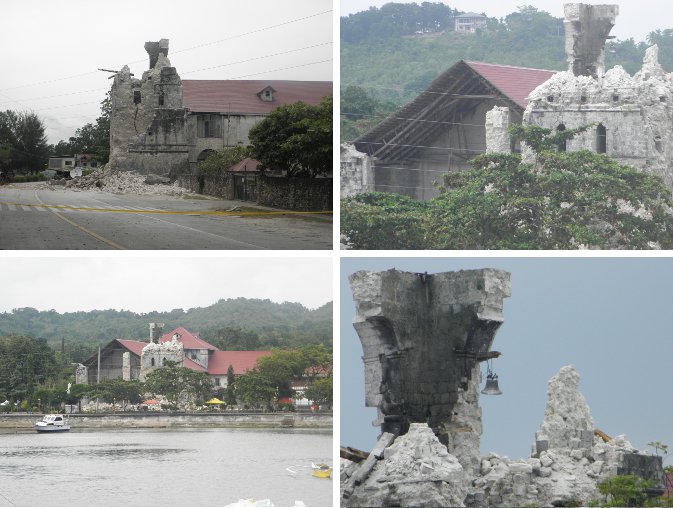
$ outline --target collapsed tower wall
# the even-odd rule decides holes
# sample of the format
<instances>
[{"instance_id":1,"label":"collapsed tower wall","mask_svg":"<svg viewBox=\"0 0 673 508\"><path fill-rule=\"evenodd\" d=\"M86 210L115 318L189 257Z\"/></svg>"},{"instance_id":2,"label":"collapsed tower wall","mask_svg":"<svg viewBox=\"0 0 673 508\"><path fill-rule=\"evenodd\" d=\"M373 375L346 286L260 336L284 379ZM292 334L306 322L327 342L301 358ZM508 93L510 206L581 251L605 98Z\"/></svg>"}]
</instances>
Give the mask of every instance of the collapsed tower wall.
<instances>
[{"instance_id":1,"label":"collapsed tower wall","mask_svg":"<svg viewBox=\"0 0 673 508\"><path fill-rule=\"evenodd\" d=\"M530 93L522 123L540 126L555 131L593 124L589 130L566 142L564 149L569 151L584 150L607 154L623 164L661 177L669 188L673 188L673 117L673 75L664 72L658 61L658 49L656 45L647 49L641 70L631 77L620 65L604 72L603 57L605 42L618 14L618 5L565 4L566 52L569 65L568 71L558 73Z\"/></svg>"},{"instance_id":2,"label":"collapsed tower wall","mask_svg":"<svg viewBox=\"0 0 673 508\"><path fill-rule=\"evenodd\" d=\"M361 271L350 275L350 281L357 310L353 324L362 342L365 368L366 406L377 407L378 418L374 425L380 425L382 431L397 435L406 433L411 423L426 423L469 472L479 465L479 437L481 433L481 411L479 407L479 362L498 355L491 347L495 334L502 323L503 299L510 296L509 273L498 270L485 269L431 274L412 273L393 270L382 272Z\"/></svg>"},{"instance_id":3,"label":"collapsed tower wall","mask_svg":"<svg viewBox=\"0 0 673 508\"><path fill-rule=\"evenodd\" d=\"M183 108L182 97L182 82L179 75L166 56L168 51L168 39L163 39L158 42L148 42L145 46L150 58L150 69L144 72L141 79L133 78L128 66L124 66L115 76L111 91L110 156L109 167L121 170L132 170L142 174L157 174L163 176L171 176L177 172L188 168L188 155L190 147L194 144L193 131L187 128L189 119L187 110Z\"/></svg>"}]
</instances>

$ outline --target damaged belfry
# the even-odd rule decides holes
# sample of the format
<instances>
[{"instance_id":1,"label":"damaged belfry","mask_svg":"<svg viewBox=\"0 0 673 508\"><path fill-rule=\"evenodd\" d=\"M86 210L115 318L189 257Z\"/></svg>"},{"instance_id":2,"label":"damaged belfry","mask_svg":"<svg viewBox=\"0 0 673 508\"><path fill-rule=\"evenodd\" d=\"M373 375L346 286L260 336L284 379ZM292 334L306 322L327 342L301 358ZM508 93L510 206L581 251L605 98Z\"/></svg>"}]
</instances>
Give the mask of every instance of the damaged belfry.
<instances>
[{"instance_id":1,"label":"damaged belfry","mask_svg":"<svg viewBox=\"0 0 673 508\"><path fill-rule=\"evenodd\" d=\"M523 123L535 125L556 131L592 125L590 129L570 140L560 149L571 151L584 149L609 155L623 164L661 177L669 188L673 188L673 121L673 75L666 73L658 62L658 47L655 45L647 49L641 70L631 77L619 64L605 72L604 67L605 43L618 15L618 5L593 5L573 3L564 5L566 34L566 54L568 61L568 71L557 73L530 93L527 107L523 116Z\"/></svg>"},{"instance_id":2,"label":"damaged belfry","mask_svg":"<svg viewBox=\"0 0 673 508\"><path fill-rule=\"evenodd\" d=\"M499 356L491 348L494 337L503 320L502 311L503 299L510 295L509 274L503 271L487 269L433 274L419 274L392 270L384 272L358 272L350 276L357 312L354 324L363 346L365 367L366 405L377 407L382 432L389 432L396 435L405 434L411 423L426 423L468 471L479 465L479 437L481 433L481 412L478 405L479 362Z\"/></svg>"},{"instance_id":3,"label":"damaged belfry","mask_svg":"<svg viewBox=\"0 0 673 508\"><path fill-rule=\"evenodd\" d=\"M547 407L529 459L515 461L491 453L480 457L481 411L479 404L480 362L500 355L491 349L495 334L503 322L503 299L510 296L510 274L493 268L433 274L403 272L395 270L380 272L360 271L349 276L357 311L353 324L360 338L364 353L366 405L378 408L378 417L374 424L382 426L379 441L369 455L357 457L360 462L342 462L341 481L342 506L465 506L477 508L489 506L576 506L600 498L598 483L616 475L633 474L654 481L657 486L651 493L661 493L662 458L639 453L621 435L613 439L596 429L587 404L579 389L579 375L572 366L563 367L549 382Z\"/></svg>"},{"instance_id":4,"label":"damaged belfry","mask_svg":"<svg viewBox=\"0 0 673 508\"><path fill-rule=\"evenodd\" d=\"M114 77L111 99L110 140L110 158L109 165L112 169L133 170L143 174L155 174L165 176L170 176L189 167L189 151L195 140L189 139L188 114L182 103L183 93L182 81L176 70L167 58L169 43L168 39L162 39L158 42L146 42L145 48L149 56L150 69L144 72L141 79L133 78L128 66L124 66Z\"/></svg>"}]
</instances>

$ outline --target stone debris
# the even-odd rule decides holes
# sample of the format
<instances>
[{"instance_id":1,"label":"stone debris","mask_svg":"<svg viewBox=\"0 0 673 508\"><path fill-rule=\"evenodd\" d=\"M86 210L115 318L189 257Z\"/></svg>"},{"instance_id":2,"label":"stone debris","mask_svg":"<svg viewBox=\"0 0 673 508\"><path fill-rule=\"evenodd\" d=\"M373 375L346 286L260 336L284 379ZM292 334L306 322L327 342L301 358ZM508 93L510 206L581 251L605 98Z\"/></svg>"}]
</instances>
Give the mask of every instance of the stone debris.
<instances>
[{"instance_id":1,"label":"stone debris","mask_svg":"<svg viewBox=\"0 0 673 508\"><path fill-rule=\"evenodd\" d=\"M618 474L635 474L652 479L661 479L661 458L638 453L622 435L606 442L594 435L595 426L589 407L579 389L579 375L573 366L565 366L548 382L548 399L544 419L536 436L532 457L525 460L512 461L492 453L482 458L480 472L474 480L465 502L466 506L474 507L489 506L522 506L528 504L547 506L561 506L584 505L592 500L599 499L598 483Z\"/></svg>"},{"instance_id":2,"label":"stone debris","mask_svg":"<svg viewBox=\"0 0 673 508\"><path fill-rule=\"evenodd\" d=\"M96 190L118 194L163 195L181 197L191 194L190 190L180 187L175 183L171 185L163 182L170 181L161 177L153 178L147 175L142 175L132 171L115 170L105 166L90 174L67 182L65 187L74 190Z\"/></svg>"},{"instance_id":3,"label":"stone debris","mask_svg":"<svg viewBox=\"0 0 673 508\"><path fill-rule=\"evenodd\" d=\"M593 500L602 499L597 484L616 475L633 474L660 482L663 475L661 457L640 453L621 435L606 442L594 434L594 422L587 403L579 389L579 376L573 366L565 366L549 381L547 408L530 458L516 461L492 452L482 457L476 470L471 475L437 438L427 425L412 423L408 433L398 437L393 444L385 449L383 459L374 461L368 472L362 474L362 464L342 460L341 481L343 506L465 506L472 508L491 506L582 506ZM361 483L354 487L352 480L360 472Z\"/></svg>"},{"instance_id":4,"label":"stone debris","mask_svg":"<svg viewBox=\"0 0 673 508\"><path fill-rule=\"evenodd\" d=\"M430 507L463 506L468 482L462 467L456 458L449 453L426 424L412 423L407 433L397 438L393 444L386 448L384 458L376 462L366 480L354 488L347 502L347 506L425 506ZM342 477L357 474L358 464L350 463L342 471Z\"/></svg>"}]
</instances>

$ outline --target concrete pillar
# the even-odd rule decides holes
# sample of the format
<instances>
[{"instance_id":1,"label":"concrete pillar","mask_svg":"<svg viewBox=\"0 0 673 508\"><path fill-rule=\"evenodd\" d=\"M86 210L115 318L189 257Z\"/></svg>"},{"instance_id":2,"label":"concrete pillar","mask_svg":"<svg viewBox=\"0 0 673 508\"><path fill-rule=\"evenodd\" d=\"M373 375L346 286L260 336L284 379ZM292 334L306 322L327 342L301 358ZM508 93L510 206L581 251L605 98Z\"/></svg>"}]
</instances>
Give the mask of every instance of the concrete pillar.
<instances>
[{"instance_id":1,"label":"concrete pillar","mask_svg":"<svg viewBox=\"0 0 673 508\"><path fill-rule=\"evenodd\" d=\"M123 352L122 359L122 379L125 381L131 381L131 369L130 352Z\"/></svg>"},{"instance_id":2,"label":"concrete pillar","mask_svg":"<svg viewBox=\"0 0 673 508\"><path fill-rule=\"evenodd\" d=\"M508 130L510 125L510 112L508 107L503 107L495 106L494 108L486 112L485 128L486 130L486 152L511 153L511 137Z\"/></svg>"},{"instance_id":3,"label":"concrete pillar","mask_svg":"<svg viewBox=\"0 0 673 508\"><path fill-rule=\"evenodd\" d=\"M354 145L342 144L340 150L340 177L341 197L347 197L366 192L372 192L375 190L374 183L374 171L371 157L364 153L357 151Z\"/></svg>"},{"instance_id":4,"label":"concrete pillar","mask_svg":"<svg viewBox=\"0 0 673 508\"><path fill-rule=\"evenodd\" d=\"M353 324L360 338L364 352L366 405L378 408L378 424L383 432L405 434L410 423L427 423L466 469L472 469L479 462L479 437L481 433L481 412L478 405L479 389L479 362L498 355L490 350L495 334L503 321L503 299L511 295L509 273L494 269L473 270L433 274L402 272L393 269L385 272L359 271L349 277L357 310Z\"/></svg>"}]
</instances>

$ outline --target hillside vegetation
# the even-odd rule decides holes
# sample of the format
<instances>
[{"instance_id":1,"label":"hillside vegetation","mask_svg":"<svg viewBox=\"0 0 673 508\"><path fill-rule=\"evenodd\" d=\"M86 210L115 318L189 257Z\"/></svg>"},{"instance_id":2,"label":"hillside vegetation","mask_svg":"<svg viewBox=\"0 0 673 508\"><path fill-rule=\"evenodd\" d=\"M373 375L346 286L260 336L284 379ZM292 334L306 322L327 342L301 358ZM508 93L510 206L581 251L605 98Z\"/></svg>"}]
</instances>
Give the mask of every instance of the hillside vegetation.
<instances>
[{"instance_id":1,"label":"hillside vegetation","mask_svg":"<svg viewBox=\"0 0 673 508\"><path fill-rule=\"evenodd\" d=\"M564 51L564 21L532 6L525 6L501 19L489 18L487 24L475 34L456 33L453 29L453 19L461 12L441 3L424 2L420 4L391 3L341 18L341 141L349 141L364 133L402 105L406 104L427 87L432 80L459 60L467 60L553 70L564 70L567 66ZM609 41L606 50L606 69L618 64L632 74L640 69L645 49L652 44L659 44L661 65L668 71L673 70L673 29L652 31L645 41L637 42L632 39ZM617 23L624 23L628 20L618 18Z\"/></svg>"},{"instance_id":2,"label":"hillside vegetation","mask_svg":"<svg viewBox=\"0 0 673 508\"><path fill-rule=\"evenodd\" d=\"M280 304L267 300L239 298L222 300L208 307L187 309L175 309L169 312L154 312L143 314L122 310L97 310L88 312L60 313L53 311L41 311L31 308L23 308L0 314L0 337L14 334L46 339L50 346L60 351L62 347L71 361L81 361L91 355L98 346L116 338L148 340L150 322L165 323L164 331L168 332L179 326L200 334L203 339L223 349L263 349L271 347L293 347L308 344L323 344L332 347L332 302L311 311L298 303L287 302Z\"/></svg>"}]
</instances>

